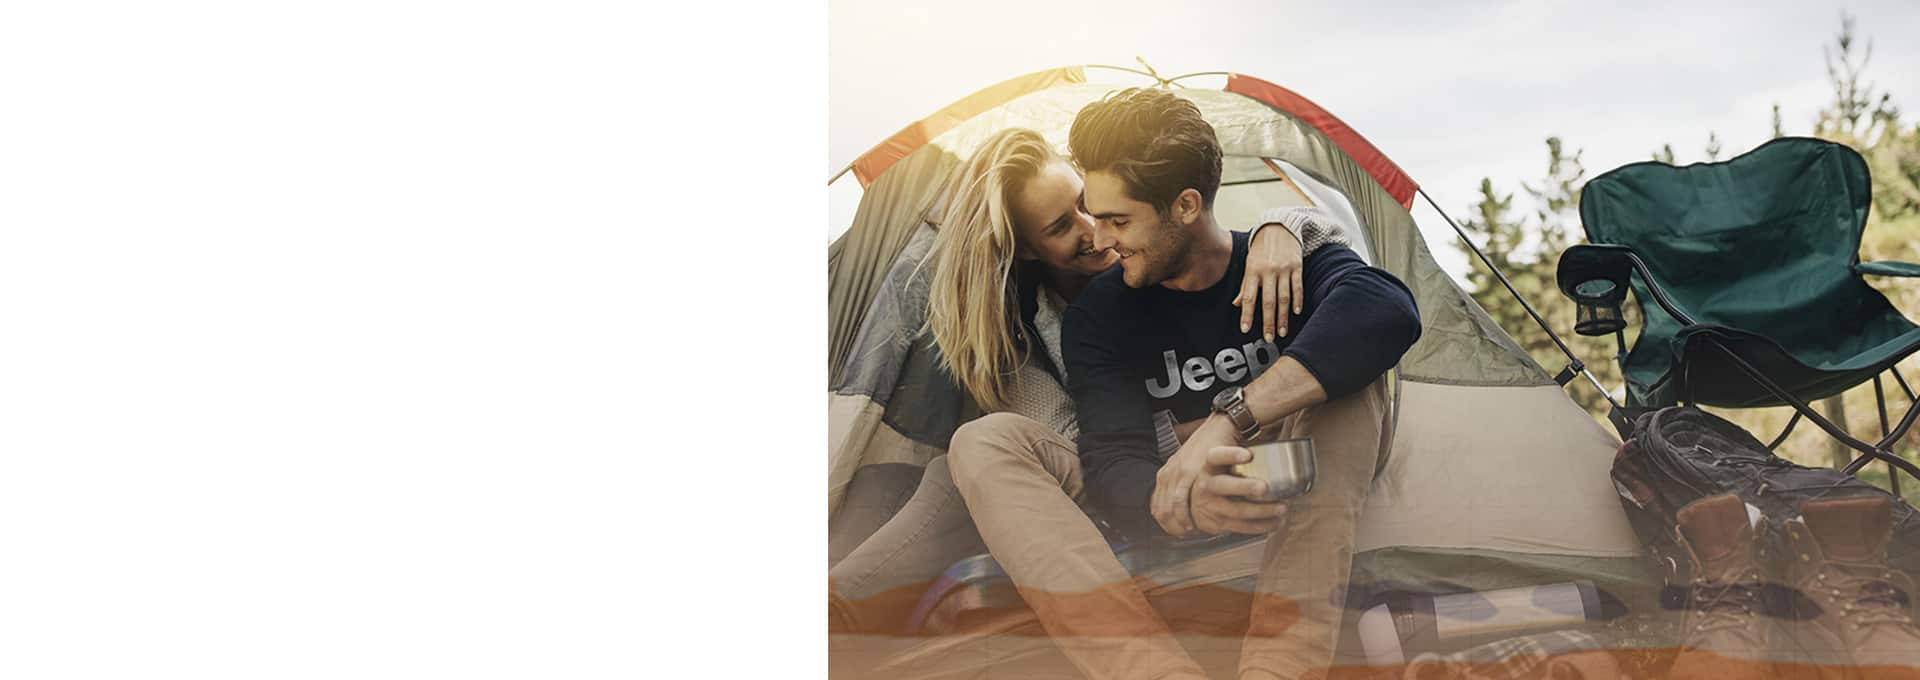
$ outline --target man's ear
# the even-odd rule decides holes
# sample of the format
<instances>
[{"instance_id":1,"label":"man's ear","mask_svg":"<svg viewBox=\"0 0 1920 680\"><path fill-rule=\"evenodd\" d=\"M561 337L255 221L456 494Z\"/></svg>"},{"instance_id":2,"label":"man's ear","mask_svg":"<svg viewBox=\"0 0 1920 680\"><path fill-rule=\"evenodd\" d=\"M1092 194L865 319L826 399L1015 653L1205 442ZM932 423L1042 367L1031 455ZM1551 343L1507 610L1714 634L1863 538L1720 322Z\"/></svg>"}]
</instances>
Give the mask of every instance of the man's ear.
<instances>
[{"instance_id":1,"label":"man's ear","mask_svg":"<svg viewBox=\"0 0 1920 680\"><path fill-rule=\"evenodd\" d=\"M1198 191L1192 188L1187 188L1177 195L1173 206L1176 219L1183 225L1191 225L1199 221L1204 211L1204 202Z\"/></svg>"}]
</instances>

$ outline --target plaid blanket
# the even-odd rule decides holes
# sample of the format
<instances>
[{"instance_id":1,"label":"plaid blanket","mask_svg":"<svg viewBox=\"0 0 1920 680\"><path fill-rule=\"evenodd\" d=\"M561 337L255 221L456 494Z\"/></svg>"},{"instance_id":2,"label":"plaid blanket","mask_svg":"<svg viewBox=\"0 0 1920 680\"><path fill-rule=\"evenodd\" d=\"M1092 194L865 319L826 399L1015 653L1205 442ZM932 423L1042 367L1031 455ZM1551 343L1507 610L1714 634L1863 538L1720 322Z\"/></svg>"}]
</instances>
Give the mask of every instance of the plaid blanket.
<instances>
[{"instance_id":1,"label":"plaid blanket","mask_svg":"<svg viewBox=\"0 0 1920 680\"><path fill-rule=\"evenodd\" d=\"M1543 633L1500 640L1450 654L1426 653L1416 656L1405 669L1402 680L1614 680L1620 676L1617 665L1594 635L1581 631L1568 630Z\"/></svg>"}]
</instances>

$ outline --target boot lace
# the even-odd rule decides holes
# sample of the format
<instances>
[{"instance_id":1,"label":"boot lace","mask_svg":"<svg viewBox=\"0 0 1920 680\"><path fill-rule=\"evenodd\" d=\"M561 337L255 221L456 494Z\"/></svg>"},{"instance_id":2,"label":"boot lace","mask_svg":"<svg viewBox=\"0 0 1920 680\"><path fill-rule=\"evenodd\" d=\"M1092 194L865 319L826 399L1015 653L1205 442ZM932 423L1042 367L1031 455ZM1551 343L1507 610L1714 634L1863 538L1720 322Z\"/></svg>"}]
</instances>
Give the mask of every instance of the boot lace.
<instances>
[{"instance_id":1,"label":"boot lace","mask_svg":"<svg viewBox=\"0 0 1920 680\"><path fill-rule=\"evenodd\" d=\"M1694 591L1695 604L1694 609L1699 615L1694 627L1697 632L1704 632L1729 628L1743 628L1753 621L1761 599L1760 576L1757 571L1749 571L1739 575L1734 581L1724 583L1704 580L1696 581Z\"/></svg>"},{"instance_id":2,"label":"boot lace","mask_svg":"<svg viewBox=\"0 0 1920 680\"><path fill-rule=\"evenodd\" d=\"M1857 569L1835 568L1822 571L1819 576L1820 583L1827 588L1841 607L1841 614L1857 626L1888 624L1903 625L1912 622L1906 611L1907 598L1905 593L1892 584L1897 575L1889 569Z\"/></svg>"}]
</instances>

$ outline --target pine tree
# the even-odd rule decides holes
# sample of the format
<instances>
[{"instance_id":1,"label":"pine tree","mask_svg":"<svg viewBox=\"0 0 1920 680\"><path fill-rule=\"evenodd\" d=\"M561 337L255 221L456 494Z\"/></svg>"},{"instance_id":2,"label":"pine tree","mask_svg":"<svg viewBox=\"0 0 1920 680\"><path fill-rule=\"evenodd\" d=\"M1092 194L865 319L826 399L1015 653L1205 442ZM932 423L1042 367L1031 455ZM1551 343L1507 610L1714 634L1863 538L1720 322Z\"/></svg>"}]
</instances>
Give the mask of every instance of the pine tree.
<instances>
[{"instance_id":1,"label":"pine tree","mask_svg":"<svg viewBox=\"0 0 1920 680\"><path fill-rule=\"evenodd\" d=\"M1571 235L1582 232L1577 215L1580 190L1587 177L1579 150L1569 154L1560 137L1546 139L1548 155L1545 175L1533 181L1521 183L1522 190L1535 208L1526 218L1513 215L1514 195L1497 193L1490 178L1482 178L1479 201L1463 228L1483 243L1488 261L1504 273L1515 289L1605 385L1619 386L1619 372L1611 359L1616 349L1611 339L1586 338L1572 333L1577 308L1557 289L1556 272L1559 256L1571 243ZM1473 266L1467 277L1474 298L1540 365L1555 373L1568 365L1568 358L1519 302L1471 253L1467 253ZM1570 396L1596 416L1604 418L1610 403L1582 379L1568 388ZM1455 244L1464 253L1468 248Z\"/></svg>"},{"instance_id":2,"label":"pine tree","mask_svg":"<svg viewBox=\"0 0 1920 680\"><path fill-rule=\"evenodd\" d=\"M1815 136L1832 139L1844 137L1867 146L1884 130L1886 123L1898 118L1897 110L1892 108L1890 94L1881 93L1877 102L1874 98L1874 83L1861 83L1861 77L1872 56L1872 43L1869 39L1862 49L1856 52L1855 22L1852 16L1843 12L1841 18L1842 28L1833 45L1822 48L1834 96L1828 107L1820 112L1815 127Z\"/></svg>"},{"instance_id":3,"label":"pine tree","mask_svg":"<svg viewBox=\"0 0 1920 680\"><path fill-rule=\"evenodd\" d=\"M1863 154L1874 177L1873 206L1884 221L1920 214L1920 128L1902 128L1899 108L1892 103L1891 93L1877 91L1876 85L1863 77L1872 55L1871 39L1861 44L1854 34L1854 17L1843 13L1840 32L1832 45L1822 48L1834 98L1817 115L1813 132L1814 136L1848 145Z\"/></svg>"}]
</instances>

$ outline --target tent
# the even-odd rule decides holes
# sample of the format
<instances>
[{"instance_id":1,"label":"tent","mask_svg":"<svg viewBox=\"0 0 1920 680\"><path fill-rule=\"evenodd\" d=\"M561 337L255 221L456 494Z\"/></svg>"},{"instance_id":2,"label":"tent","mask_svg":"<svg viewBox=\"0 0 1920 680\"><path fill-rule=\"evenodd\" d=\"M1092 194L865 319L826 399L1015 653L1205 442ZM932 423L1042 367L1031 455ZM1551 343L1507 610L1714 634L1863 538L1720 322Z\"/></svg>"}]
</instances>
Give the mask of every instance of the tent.
<instances>
[{"instance_id":1,"label":"tent","mask_svg":"<svg viewBox=\"0 0 1920 680\"><path fill-rule=\"evenodd\" d=\"M1436 264L1409 210L1419 186L1381 151L1334 115L1289 89L1239 73L1226 75L1223 90L1200 89L1153 77L1197 105L1213 126L1226 154L1215 213L1226 226L1246 230L1260 208L1301 203L1317 204L1342 222L1363 258L1401 278L1415 294L1424 333L1395 369L1390 459L1370 492L1357 537L1354 580L1402 590L1477 590L1587 578L1626 599L1654 587L1607 473L1619 439L1601 427ZM1062 150L1075 112L1119 86L1089 83L1086 67L1067 67L1020 76L976 92L883 140L848 168L865 189L852 224L829 248L830 355L829 509L836 507L854 470L877 463L922 464L942 451L955 426L974 415L967 401L941 372L930 343L915 333L924 317L925 283L913 276L933 234L923 218L937 208L942 182L989 134L1012 125L1033 128Z\"/></svg>"}]
</instances>

